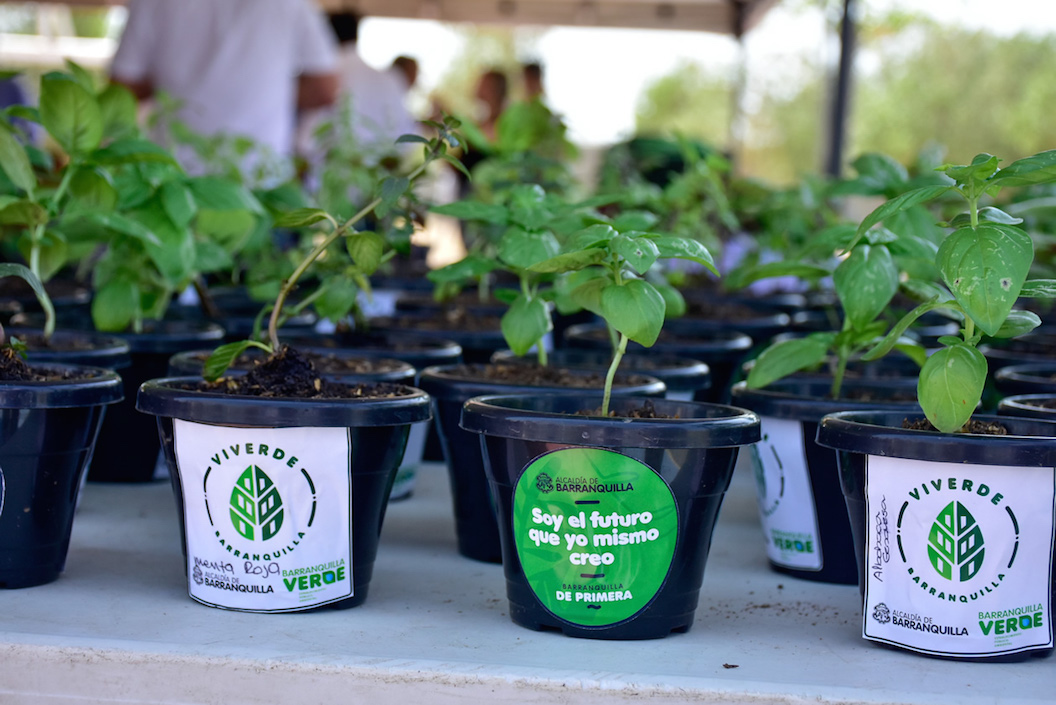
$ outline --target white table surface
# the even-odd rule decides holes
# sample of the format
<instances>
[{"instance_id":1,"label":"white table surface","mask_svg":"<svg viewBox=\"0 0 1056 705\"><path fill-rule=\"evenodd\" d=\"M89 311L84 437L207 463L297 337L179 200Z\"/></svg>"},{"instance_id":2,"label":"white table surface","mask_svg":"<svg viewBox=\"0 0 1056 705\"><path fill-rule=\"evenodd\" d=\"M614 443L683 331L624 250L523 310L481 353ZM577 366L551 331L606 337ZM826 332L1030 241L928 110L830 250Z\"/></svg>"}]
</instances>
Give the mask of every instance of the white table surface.
<instances>
[{"instance_id":1,"label":"white table surface","mask_svg":"<svg viewBox=\"0 0 1056 705\"><path fill-rule=\"evenodd\" d=\"M956 705L1011 703L1056 704L1056 657L1011 664L979 664L938 660L884 648L862 640L858 588L800 581L768 570L749 472L739 469L721 512L695 623L688 633L646 642L612 642L577 639L520 628L508 619L502 568L457 556L445 469L429 463L421 473L414 497L390 506L368 599L352 610L280 615L243 614L204 607L187 598L174 500L168 482L138 486L89 484L76 523L66 572L52 585L0 592L0 703L411 703L415 705L490 703L608 703L650 700L659 703L882 703Z\"/></svg>"}]
</instances>

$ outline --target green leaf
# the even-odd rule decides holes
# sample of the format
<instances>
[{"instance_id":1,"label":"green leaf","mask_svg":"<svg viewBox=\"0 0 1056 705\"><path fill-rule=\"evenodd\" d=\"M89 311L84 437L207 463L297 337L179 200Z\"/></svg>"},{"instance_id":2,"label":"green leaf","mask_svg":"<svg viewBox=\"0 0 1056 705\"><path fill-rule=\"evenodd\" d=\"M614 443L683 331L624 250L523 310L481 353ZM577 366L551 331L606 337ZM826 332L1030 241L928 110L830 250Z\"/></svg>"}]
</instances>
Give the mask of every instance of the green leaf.
<instances>
[{"instance_id":1,"label":"green leaf","mask_svg":"<svg viewBox=\"0 0 1056 705\"><path fill-rule=\"evenodd\" d=\"M37 124L41 124L41 119L39 109L31 106L23 105L10 105L2 111L4 115L14 119L19 119Z\"/></svg>"},{"instance_id":2,"label":"green leaf","mask_svg":"<svg viewBox=\"0 0 1056 705\"><path fill-rule=\"evenodd\" d=\"M379 191L379 196L384 206L392 207L406 192L411 184L406 177L395 177L391 176L385 178L381 183Z\"/></svg>"},{"instance_id":3,"label":"green leaf","mask_svg":"<svg viewBox=\"0 0 1056 705\"><path fill-rule=\"evenodd\" d=\"M511 222L522 227L527 230L537 230L543 228L551 216L546 204L545 191L539 186L535 184L525 184L513 188L509 194L508 199L509 218Z\"/></svg>"},{"instance_id":4,"label":"green leaf","mask_svg":"<svg viewBox=\"0 0 1056 705\"><path fill-rule=\"evenodd\" d=\"M101 228L137 239L145 245L161 246L161 242L148 227L137 221L118 213L89 213L82 216L83 220L96 225Z\"/></svg>"},{"instance_id":5,"label":"green leaf","mask_svg":"<svg viewBox=\"0 0 1056 705\"><path fill-rule=\"evenodd\" d=\"M118 191L114 188L108 173L96 167L85 167L77 170L70 181L69 190L71 201L66 213L72 213L88 211L111 211L116 207L118 200Z\"/></svg>"},{"instance_id":6,"label":"green leaf","mask_svg":"<svg viewBox=\"0 0 1056 705\"><path fill-rule=\"evenodd\" d=\"M802 338L784 340L774 344L764 350L754 362L746 381L748 387L754 389L765 387L774 382L796 372L817 366L823 362L836 337L834 333L818 333Z\"/></svg>"},{"instance_id":7,"label":"green leaf","mask_svg":"<svg viewBox=\"0 0 1056 705\"><path fill-rule=\"evenodd\" d=\"M50 299L41 280L29 268L24 265L16 263L8 263L0 262L0 278L11 276L15 276L20 278L27 282L44 308L48 309L51 305L44 305L45 300L50 302Z\"/></svg>"},{"instance_id":8,"label":"green leaf","mask_svg":"<svg viewBox=\"0 0 1056 705\"><path fill-rule=\"evenodd\" d=\"M51 72L41 78L40 108L42 124L59 145L70 155L90 152L98 147L103 135L103 126L101 113L94 95L76 81L61 73Z\"/></svg>"},{"instance_id":9,"label":"green leaf","mask_svg":"<svg viewBox=\"0 0 1056 705\"><path fill-rule=\"evenodd\" d=\"M1016 310L1012 310L999 329L992 337L1004 339L1007 338L1014 338L1027 333L1041 325L1041 320L1038 315L1030 311Z\"/></svg>"},{"instance_id":10,"label":"green leaf","mask_svg":"<svg viewBox=\"0 0 1056 705\"><path fill-rule=\"evenodd\" d=\"M419 143L428 145L430 143L428 139L416 134L408 134L399 135L396 141L396 144L412 143Z\"/></svg>"},{"instance_id":11,"label":"green leaf","mask_svg":"<svg viewBox=\"0 0 1056 705\"><path fill-rule=\"evenodd\" d=\"M251 347L261 348L270 353L271 351L269 347L257 341L244 340L225 344L215 349L205 361L203 371L203 377L209 381L214 381L221 377L240 355Z\"/></svg>"},{"instance_id":12,"label":"green leaf","mask_svg":"<svg viewBox=\"0 0 1056 705\"><path fill-rule=\"evenodd\" d=\"M978 214L978 221L981 223L991 223L1005 225L1017 225L1024 222L1022 218L1015 217L995 207L987 207L979 209ZM969 213L960 213L950 222L950 226L954 228L966 227L971 225L971 217Z\"/></svg>"},{"instance_id":13,"label":"green leaf","mask_svg":"<svg viewBox=\"0 0 1056 705\"><path fill-rule=\"evenodd\" d=\"M529 267L530 271L541 273L553 273L573 271L602 263L607 259L608 255L606 249L596 248L589 249L562 254Z\"/></svg>"},{"instance_id":14,"label":"green leaf","mask_svg":"<svg viewBox=\"0 0 1056 705\"><path fill-rule=\"evenodd\" d=\"M29 197L33 197L37 181L25 149L10 130L0 125L0 166L11 181L19 188L26 192Z\"/></svg>"},{"instance_id":15,"label":"green leaf","mask_svg":"<svg viewBox=\"0 0 1056 705\"><path fill-rule=\"evenodd\" d=\"M194 270L203 273L208 273L222 271L230 269L234 263L232 256L223 246L211 240L195 240L195 251Z\"/></svg>"},{"instance_id":16,"label":"green leaf","mask_svg":"<svg viewBox=\"0 0 1056 705\"><path fill-rule=\"evenodd\" d=\"M383 237L374 232L366 231L350 235L346 240L346 248L356 265L364 274L369 276L375 272L381 264L385 250L386 243Z\"/></svg>"},{"instance_id":17,"label":"green leaf","mask_svg":"<svg viewBox=\"0 0 1056 705\"><path fill-rule=\"evenodd\" d=\"M879 195L884 194L896 189L905 184L909 177L905 167L888 155L880 153L866 153L855 159L852 165L858 174L857 181L870 192Z\"/></svg>"},{"instance_id":18,"label":"green leaf","mask_svg":"<svg viewBox=\"0 0 1056 705\"><path fill-rule=\"evenodd\" d=\"M144 242L146 252L168 284L181 287L193 275L196 251L193 235L189 229L177 227L167 216L160 204L154 202L149 207L131 212L130 216L143 225L155 236L156 242Z\"/></svg>"},{"instance_id":19,"label":"green leaf","mask_svg":"<svg viewBox=\"0 0 1056 705\"><path fill-rule=\"evenodd\" d=\"M440 155L441 158L459 171L468 179L473 180L470 173L460 160L450 154L445 153Z\"/></svg>"},{"instance_id":20,"label":"green leaf","mask_svg":"<svg viewBox=\"0 0 1056 705\"><path fill-rule=\"evenodd\" d=\"M616 216L613 220L612 225L616 230L622 233L629 231L648 231L660 221L659 217L654 213L647 211L625 211Z\"/></svg>"},{"instance_id":21,"label":"green leaf","mask_svg":"<svg viewBox=\"0 0 1056 705\"><path fill-rule=\"evenodd\" d=\"M679 290L664 281L653 282L653 284L664 299L667 318L677 318L685 315L687 308L686 302Z\"/></svg>"},{"instance_id":22,"label":"green leaf","mask_svg":"<svg viewBox=\"0 0 1056 705\"><path fill-rule=\"evenodd\" d=\"M143 163L164 163L177 167L177 163L172 154L152 141L135 138L126 138L114 142L105 147L96 150L89 155L89 159L95 163L108 166Z\"/></svg>"},{"instance_id":23,"label":"green leaf","mask_svg":"<svg viewBox=\"0 0 1056 705\"><path fill-rule=\"evenodd\" d=\"M564 248L570 252L606 246L617 233L611 226L604 224L595 224L573 234L568 240Z\"/></svg>"},{"instance_id":24,"label":"green leaf","mask_svg":"<svg viewBox=\"0 0 1056 705\"><path fill-rule=\"evenodd\" d=\"M467 221L479 221L499 225L507 223L508 213L505 207L501 205L484 203L477 201L466 200L438 206L433 206L430 210L436 213Z\"/></svg>"},{"instance_id":25,"label":"green leaf","mask_svg":"<svg viewBox=\"0 0 1056 705\"><path fill-rule=\"evenodd\" d=\"M965 582L974 577L982 567L985 554L985 542L980 526L966 507L959 502L953 500L939 514L933 523L929 533L927 550L930 562L941 577L953 581L956 570L958 582Z\"/></svg>"},{"instance_id":26,"label":"green leaf","mask_svg":"<svg viewBox=\"0 0 1056 705\"><path fill-rule=\"evenodd\" d=\"M922 367L918 381L918 398L926 416L936 428L943 432L950 433L957 431L968 421L980 401L987 374L987 359L975 348L964 343L941 349L932 354Z\"/></svg>"},{"instance_id":27,"label":"green leaf","mask_svg":"<svg viewBox=\"0 0 1056 705\"><path fill-rule=\"evenodd\" d=\"M103 125L103 136L107 139L118 139L134 134L137 128L137 101L131 92L121 84L111 83L98 95L98 102Z\"/></svg>"},{"instance_id":28,"label":"green leaf","mask_svg":"<svg viewBox=\"0 0 1056 705\"><path fill-rule=\"evenodd\" d=\"M316 208L301 208L281 214L275 220L275 226L285 228L299 228L306 227L325 220L329 220L329 216L324 210Z\"/></svg>"},{"instance_id":29,"label":"green leaf","mask_svg":"<svg viewBox=\"0 0 1056 705\"><path fill-rule=\"evenodd\" d=\"M198 208L193 196L188 188L183 184L177 181L170 181L163 184L159 190L160 198L164 209L170 220L178 227L183 228L189 226L196 216Z\"/></svg>"},{"instance_id":30,"label":"green leaf","mask_svg":"<svg viewBox=\"0 0 1056 705\"><path fill-rule=\"evenodd\" d=\"M230 519L236 531L246 539L250 541L266 541L275 536L282 526L284 515L283 501L274 483L261 468L255 465L249 465L233 487L230 500Z\"/></svg>"},{"instance_id":31,"label":"green leaf","mask_svg":"<svg viewBox=\"0 0 1056 705\"><path fill-rule=\"evenodd\" d=\"M835 270L833 277L835 288L847 318L855 329L862 329L876 318L887 306L899 288L899 273L889 250L883 245L874 246L861 244L852 249L851 253Z\"/></svg>"},{"instance_id":32,"label":"green leaf","mask_svg":"<svg viewBox=\"0 0 1056 705\"><path fill-rule=\"evenodd\" d=\"M853 248L869 229L893 215L906 210L912 207L936 199L951 190L952 186L927 186L912 190L886 202L869 214L858 227L854 239L848 249Z\"/></svg>"},{"instance_id":33,"label":"green leaf","mask_svg":"<svg viewBox=\"0 0 1056 705\"><path fill-rule=\"evenodd\" d=\"M64 62L70 77L89 92L94 93L96 88L94 79L91 74L78 64L67 58Z\"/></svg>"},{"instance_id":34,"label":"green leaf","mask_svg":"<svg viewBox=\"0 0 1056 705\"><path fill-rule=\"evenodd\" d=\"M96 290L91 307L93 320L97 330L108 332L122 331L128 328L139 310L140 302L140 294L138 286L132 281L120 278L111 281Z\"/></svg>"},{"instance_id":35,"label":"green leaf","mask_svg":"<svg viewBox=\"0 0 1056 705\"><path fill-rule=\"evenodd\" d=\"M705 266L708 270L717 275L719 274L711 254L704 245L694 239L666 236L651 238L659 251L659 258L674 258L692 261Z\"/></svg>"},{"instance_id":36,"label":"green leaf","mask_svg":"<svg viewBox=\"0 0 1056 705\"><path fill-rule=\"evenodd\" d=\"M65 237L59 232L52 230L47 230L41 235L37 245L38 253L38 271L41 279L46 282L68 263L68 244ZM28 262L31 258L32 238L29 233L25 233L18 241L18 247L23 256Z\"/></svg>"},{"instance_id":37,"label":"green leaf","mask_svg":"<svg viewBox=\"0 0 1056 705\"><path fill-rule=\"evenodd\" d=\"M987 335L994 335L1000 327L1017 299L1033 260L1033 245L1028 235L1017 228L998 225L980 225L977 229L962 228L955 231L941 244L937 257L937 263L945 283L966 312Z\"/></svg>"},{"instance_id":38,"label":"green leaf","mask_svg":"<svg viewBox=\"0 0 1056 705\"><path fill-rule=\"evenodd\" d=\"M1020 296L1026 298L1056 298L1056 280L1052 279L1039 279L1035 280L1027 280L1020 291Z\"/></svg>"},{"instance_id":39,"label":"green leaf","mask_svg":"<svg viewBox=\"0 0 1056 705\"><path fill-rule=\"evenodd\" d=\"M47 223L49 219L47 211L36 202L25 200L20 200L3 207L0 211L0 224L9 225L21 225L31 227Z\"/></svg>"},{"instance_id":40,"label":"green leaf","mask_svg":"<svg viewBox=\"0 0 1056 705\"><path fill-rule=\"evenodd\" d=\"M938 169L953 179L960 185L970 186L975 189L980 189L981 185L997 171L1000 160L992 155L983 153L975 156L970 165L944 165Z\"/></svg>"},{"instance_id":41,"label":"green leaf","mask_svg":"<svg viewBox=\"0 0 1056 705\"><path fill-rule=\"evenodd\" d=\"M530 298L522 294L513 303L501 319L501 329L505 340L515 355L524 356L535 344L541 344L542 337L553 329L553 326L547 305L537 297Z\"/></svg>"},{"instance_id":42,"label":"green leaf","mask_svg":"<svg viewBox=\"0 0 1056 705\"><path fill-rule=\"evenodd\" d=\"M319 316L336 323L345 317L355 306L359 288L351 278L340 276L334 276L328 278L322 286L320 295L315 300L313 305Z\"/></svg>"},{"instance_id":43,"label":"green leaf","mask_svg":"<svg viewBox=\"0 0 1056 705\"><path fill-rule=\"evenodd\" d=\"M1056 150L1049 150L1013 162L1006 167L1000 170L990 178L989 183L999 185L1003 187L1008 186L1014 187L1056 181Z\"/></svg>"},{"instance_id":44,"label":"green leaf","mask_svg":"<svg viewBox=\"0 0 1056 705\"><path fill-rule=\"evenodd\" d=\"M862 360L869 361L879 359L888 353L898 344L908 328L921 316L930 311L947 306L946 302L937 300L922 303L906 314L876 346L862 355Z\"/></svg>"},{"instance_id":45,"label":"green leaf","mask_svg":"<svg viewBox=\"0 0 1056 705\"><path fill-rule=\"evenodd\" d=\"M895 344L894 348L911 359L919 366L923 366L928 357L927 351L922 345L907 342Z\"/></svg>"},{"instance_id":46,"label":"green leaf","mask_svg":"<svg viewBox=\"0 0 1056 705\"><path fill-rule=\"evenodd\" d=\"M597 277L588 280L578 285L571 291L570 298L577 306L598 316L603 316L601 300L601 293L604 288L612 283L605 277Z\"/></svg>"},{"instance_id":47,"label":"green leaf","mask_svg":"<svg viewBox=\"0 0 1056 705\"><path fill-rule=\"evenodd\" d=\"M207 209L224 211L237 210L243 210L258 214L263 213L263 207L253 194L247 189L240 185L222 178L205 176L188 179L187 186L191 191L199 208L203 210Z\"/></svg>"},{"instance_id":48,"label":"green leaf","mask_svg":"<svg viewBox=\"0 0 1056 705\"><path fill-rule=\"evenodd\" d=\"M521 269L527 269L534 265L550 259L556 256L560 250L560 244L551 232L542 232L526 231L518 227L510 227L505 233L499 243L498 257L507 265Z\"/></svg>"},{"instance_id":49,"label":"green leaf","mask_svg":"<svg viewBox=\"0 0 1056 705\"><path fill-rule=\"evenodd\" d=\"M651 240L643 237L631 237L627 234L618 234L609 242L612 248L637 274L643 274L650 269L660 255L659 247Z\"/></svg>"},{"instance_id":50,"label":"green leaf","mask_svg":"<svg viewBox=\"0 0 1056 705\"><path fill-rule=\"evenodd\" d=\"M635 279L626 282L622 285L610 284L601 290L601 306L603 318L617 331L646 347L652 346L656 341L662 329L666 311L665 301L658 291L648 282Z\"/></svg>"}]
</instances>

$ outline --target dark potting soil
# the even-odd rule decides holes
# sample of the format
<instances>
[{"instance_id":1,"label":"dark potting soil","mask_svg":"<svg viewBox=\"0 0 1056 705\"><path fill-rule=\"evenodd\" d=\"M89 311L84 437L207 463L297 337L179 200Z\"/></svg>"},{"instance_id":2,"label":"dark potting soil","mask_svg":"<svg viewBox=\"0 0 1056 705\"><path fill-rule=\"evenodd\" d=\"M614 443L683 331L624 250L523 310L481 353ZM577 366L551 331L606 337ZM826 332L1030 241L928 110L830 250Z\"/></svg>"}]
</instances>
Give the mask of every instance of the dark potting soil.
<instances>
[{"instance_id":1,"label":"dark potting soil","mask_svg":"<svg viewBox=\"0 0 1056 705\"><path fill-rule=\"evenodd\" d=\"M861 388L841 391L840 398L851 401L862 402L871 402L875 401L890 402L914 402L918 400L914 390L907 389L903 391L894 391L889 387L874 389L867 389Z\"/></svg>"},{"instance_id":2,"label":"dark potting soil","mask_svg":"<svg viewBox=\"0 0 1056 705\"><path fill-rule=\"evenodd\" d=\"M765 317L777 312L769 312L741 304L727 301L687 300L687 308L686 317L693 318L703 318L711 320L729 320L733 321L747 319L755 319Z\"/></svg>"},{"instance_id":3,"label":"dark potting soil","mask_svg":"<svg viewBox=\"0 0 1056 705\"><path fill-rule=\"evenodd\" d=\"M364 374L393 372L404 367L403 363L396 360L378 358L344 357L334 354L311 351L298 352L303 357L311 362L315 370L323 373L334 374ZM261 350L250 350L239 356L232 365L232 369L250 369L260 365L265 359ZM204 364L210 353L204 351L193 357Z\"/></svg>"},{"instance_id":4,"label":"dark potting soil","mask_svg":"<svg viewBox=\"0 0 1056 705\"><path fill-rule=\"evenodd\" d=\"M36 295L30 285L24 280L18 277L6 277L0 281L0 298L35 299ZM52 279L46 284L45 288L49 296L54 300L78 295L85 291L85 287L77 282L61 279Z\"/></svg>"},{"instance_id":5,"label":"dark potting soil","mask_svg":"<svg viewBox=\"0 0 1056 705\"><path fill-rule=\"evenodd\" d=\"M461 307L456 307L435 311L430 311L429 315L417 316L398 316L390 318L377 319L376 323L379 327L387 329L397 329L413 332L417 329L439 331L458 330L476 332L486 332L497 331L501 329L501 317L476 313Z\"/></svg>"},{"instance_id":6,"label":"dark potting soil","mask_svg":"<svg viewBox=\"0 0 1056 705\"><path fill-rule=\"evenodd\" d=\"M607 418L656 419L665 419L678 418L664 414L660 414L656 411L655 406L651 400L647 399L639 406L620 411L611 408L607 416ZM582 410L576 413L582 416L602 416L601 409L602 408L598 407L590 410Z\"/></svg>"},{"instance_id":7,"label":"dark potting soil","mask_svg":"<svg viewBox=\"0 0 1056 705\"><path fill-rule=\"evenodd\" d=\"M461 365L453 369L447 373L456 377L481 380L511 385L547 387L566 387L602 390L605 380L602 374L578 372L562 368L519 363L510 364L502 363ZM614 383L620 386L643 385L649 381L642 376L617 374Z\"/></svg>"},{"instance_id":8,"label":"dark potting soil","mask_svg":"<svg viewBox=\"0 0 1056 705\"><path fill-rule=\"evenodd\" d=\"M73 379L79 376L84 377L73 370L66 370L59 372L46 369L31 368L22 358L17 351L9 347L0 348L0 380L8 381L39 382Z\"/></svg>"},{"instance_id":9,"label":"dark potting soil","mask_svg":"<svg viewBox=\"0 0 1056 705\"><path fill-rule=\"evenodd\" d=\"M320 376L311 361L293 348L284 345L279 352L257 365L244 375L221 378L215 382L204 381L187 385L188 389L237 395L277 398L309 398L330 399L377 398L403 396L409 393L409 388L396 384L343 384L329 381Z\"/></svg>"},{"instance_id":10,"label":"dark potting soil","mask_svg":"<svg viewBox=\"0 0 1056 705\"><path fill-rule=\"evenodd\" d=\"M73 336L64 336L60 339L47 338L41 333L21 334L16 336L28 349L27 354L31 359L33 350L70 352L77 351L89 351L97 349L98 345L87 337Z\"/></svg>"},{"instance_id":11,"label":"dark potting soil","mask_svg":"<svg viewBox=\"0 0 1056 705\"><path fill-rule=\"evenodd\" d=\"M955 433L963 433L983 435L1008 435L1008 429L1000 423L994 422L985 422L971 419ZM907 418L902 421L902 428L912 430L939 431L925 418L920 418L911 420Z\"/></svg>"}]
</instances>

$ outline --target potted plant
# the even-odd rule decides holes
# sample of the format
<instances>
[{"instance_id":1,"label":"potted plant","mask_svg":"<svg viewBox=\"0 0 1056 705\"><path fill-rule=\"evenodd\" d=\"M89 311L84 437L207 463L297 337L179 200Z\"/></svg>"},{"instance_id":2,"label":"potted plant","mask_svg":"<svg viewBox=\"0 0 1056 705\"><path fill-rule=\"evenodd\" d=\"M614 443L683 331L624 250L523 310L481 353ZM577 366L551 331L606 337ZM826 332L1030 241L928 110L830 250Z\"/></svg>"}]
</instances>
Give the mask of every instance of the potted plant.
<instances>
[{"instance_id":1,"label":"potted plant","mask_svg":"<svg viewBox=\"0 0 1056 705\"><path fill-rule=\"evenodd\" d=\"M574 236L557 256L532 266L534 271L557 273L594 269L572 293L586 309L601 315L616 331L618 340L602 395L542 395L490 396L469 400L463 412L462 427L483 434L488 476L498 517L511 617L515 623L532 629L555 628L569 635L596 638L657 638L692 625L715 518L731 476L738 446L758 441L758 418L743 410L714 405L611 396L612 380L631 339L647 346L657 341L667 308L663 295L642 276L661 257L685 258L714 269L709 252L696 241L595 225Z\"/></svg>"},{"instance_id":2,"label":"potted plant","mask_svg":"<svg viewBox=\"0 0 1056 705\"><path fill-rule=\"evenodd\" d=\"M81 481L91 457L106 406L122 400L121 380L116 373L99 368L49 364L27 366L18 355L21 348L14 340L6 341L0 328L0 588L21 588L54 581L64 569ZM37 294L45 311L52 307L42 283L28 268L12 262L0 264L0 276L22 276Z\"/></svg>"},{"instance_id":3,"label":"potted plant","mask_svg":"<svg viewBox=\"0 0 1056 705\"><path fill-rule=\"evenodd\" d=\"M366 600L386 503L412 424L429 418L429 399L421 390L393 384L371 387L333 383L317 371L294 350L280 344L279 329L286 301L315 262L336 243L348 251L356 266L369 275L384 256L384 239L377 233L356 231L355 225L380 206L393 206L432 161L450 158L446 149L457 140L454 121L444 121L433 139L405 135L400 142L424 142L424 161L406 177L390 177L379 184L379 195L342 223L322 209L297 209L279 222L291 226L321 224L326 230L281 286L269 316L267 341L249 340L221 345L205 363L205 379L184 377L150 381L139 390L138 409L157 417L181 517L189 595L205 605L252 612L290 612L324 607L349 608ZM222 376L232 361L249 348L262 348L270 358L243 375Z\"/></svg>"},{"instance_id":4,"label":"potted plant","mask_svg":"<svg viewBox=\"0 0 1056 705\"><path fill-rule=\"evenodd\" d=\"M960 194L968 203L968 212L951 220L952 229L937 250L935 264L941 278L933 297L905 316L865 358L873 358L891 348L897 338L920 314L943 306L964 317L960 334L939 339L943 347L928 357L919 374L918 397L930 428L903 428L904 413L844 412L825 417L819 427L818 443L839 451L841 480L855 534L863 599L863 637L920 653L955 658L1005 658L1052 651L1053 558L1056 427L1040 421L973 416L986 382L987 362L977 348L983 336L1010 337L1030 331L1041 322L1036 314L1012 309L1019 297L1052 297L1052 281L1026 279L1034 256L1030 237L1004 211L980 206L984 198L1004 188L1053 181L1056 152L1043 152L999 168L998 158L981 153L968 164L941 167L954 184L921 187L892 199L868 215L857 229L859 238L890 215L950 193Z\"/></svg>"}]
</instances>

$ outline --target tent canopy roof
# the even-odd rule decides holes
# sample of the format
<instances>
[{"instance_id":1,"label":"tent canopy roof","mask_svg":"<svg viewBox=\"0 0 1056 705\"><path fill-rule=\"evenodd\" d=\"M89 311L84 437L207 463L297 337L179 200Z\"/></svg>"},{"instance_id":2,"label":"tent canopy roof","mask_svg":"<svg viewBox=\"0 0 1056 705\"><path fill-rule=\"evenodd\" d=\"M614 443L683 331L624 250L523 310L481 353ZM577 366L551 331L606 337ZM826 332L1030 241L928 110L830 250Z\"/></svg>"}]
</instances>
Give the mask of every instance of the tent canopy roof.
<instances>
[{"instance_id":1,"label":"tent canopy roof","mask_svg":"<svg viewBox=\"0 0 1056 705\"><path fill-rule=\"evenodd\" d=\"M315 0L327 10L355 10L366 16L425 19L449 22L471 22L485 24L557 25L638 28L705 31L739 36L750 29L779 0ZM82 6L112 6L125 4L125 0L44 0Z\"/></svg>"}]
</instances>

